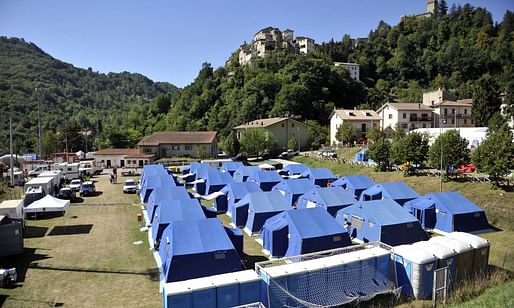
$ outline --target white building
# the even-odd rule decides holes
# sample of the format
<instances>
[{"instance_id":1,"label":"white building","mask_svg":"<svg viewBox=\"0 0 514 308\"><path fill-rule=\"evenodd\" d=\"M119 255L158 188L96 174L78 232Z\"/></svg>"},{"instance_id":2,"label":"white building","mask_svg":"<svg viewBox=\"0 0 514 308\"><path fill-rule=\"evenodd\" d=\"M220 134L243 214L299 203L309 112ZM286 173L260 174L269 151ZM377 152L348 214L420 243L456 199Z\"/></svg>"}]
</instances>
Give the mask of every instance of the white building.
<instances>
[{"instance_id":1,"label":"white building","mask_svg":"<svg viewBox=\"0 0 514 308\"><path fill-rule=\"evenodd\" d=\"M340 109L335 109L330 116L330 145L336 145L339 143L336 139L336 135L337 131L341 125L345 122L351 123L354 128L360 133L360 137L365 137L365 133L372 128L378 128L380 125L381 118L375 111L371 110L362 110Z\"/></svg>"},{"instance_id":2,"label":"white building","mask_svg":"<svg viewBox=\"0 0 514 308\"><path fill-rule=\"evenodd\" d=\"M311 52L315 50L315 42L313 39L306 37L297 37L296 40L296 45L298 46L300 54L306 54Z\"/></svg>"},{"instance_id":3,"label":"white building","mask_svg":"<svg viewBox=\"0 0 514 308\"><path fill-rule=\"evenodd\" d=\"M418 128L430 128L433 124L432 108L419 103L387 103L381 106L377 112L382 121L382 129L387 132L395 129L398 123L399 123L405 132Z\"/></svg>"},{"instance_id":4,"label":"white building","mask_svg":"<svg viewBox=\"0 0 514 308\"><path fill-rule=\"evenodd\" d=\"M466 100L448 101L444 101L439 104L437 104L433 107L434 117L434 123L433 127L446 127L451 128L470 127L474 127L474 121L472 115L472 102L471 98Z\"/></svg>"},{"instance_id":5,"label":"white building","mask_svg":"<svg viewBox=\"0 0 514 308\"><path fill-rule=\"evenodd\" d=\"M357 81L361 80L360 79L360 68L359 64L355 63L335 62L334 61L334 65L337 66L342 66L346 68L349 72L351 78Z\"/></svg>"}]
</instances>

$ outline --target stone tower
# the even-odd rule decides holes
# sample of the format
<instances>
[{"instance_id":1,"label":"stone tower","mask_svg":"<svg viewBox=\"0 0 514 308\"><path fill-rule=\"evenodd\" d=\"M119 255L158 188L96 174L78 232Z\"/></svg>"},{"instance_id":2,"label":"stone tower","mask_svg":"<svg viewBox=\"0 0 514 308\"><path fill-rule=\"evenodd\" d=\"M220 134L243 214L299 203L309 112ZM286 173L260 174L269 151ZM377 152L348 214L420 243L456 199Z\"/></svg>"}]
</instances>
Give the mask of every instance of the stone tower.
<instances>
[{"instance_id":1,"label":"stone tower","mask_svg":"<svg viewBox=\"0 0 514 308\"><path fill-rule=\"evenodd\" d=\"M427 13L429 13L433 15L435 13L437 5L437 0L427 0Z\"/></svg>"}]
</instances>

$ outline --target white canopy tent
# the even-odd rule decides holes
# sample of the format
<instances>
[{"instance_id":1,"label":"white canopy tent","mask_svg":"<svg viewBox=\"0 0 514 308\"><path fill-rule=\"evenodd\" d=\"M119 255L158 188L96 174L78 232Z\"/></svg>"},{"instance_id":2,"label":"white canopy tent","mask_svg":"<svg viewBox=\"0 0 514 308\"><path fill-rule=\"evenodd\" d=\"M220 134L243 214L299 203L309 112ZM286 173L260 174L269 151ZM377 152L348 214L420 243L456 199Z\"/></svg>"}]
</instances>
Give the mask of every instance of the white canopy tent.
<instances>
[{"instance_id":1,"label":"white canopy tent","mask_svg":"<svg viewBox=\"0 0 514 308\"><path fill-rule=\"evenodd\" d=\"M46 195L46 196L32 203L25 208L25 213L35 213L58 212L63 212L67 209L70 204L70 200L64 200L56 198L50 195Z\"/></svg>"}]
</instances>

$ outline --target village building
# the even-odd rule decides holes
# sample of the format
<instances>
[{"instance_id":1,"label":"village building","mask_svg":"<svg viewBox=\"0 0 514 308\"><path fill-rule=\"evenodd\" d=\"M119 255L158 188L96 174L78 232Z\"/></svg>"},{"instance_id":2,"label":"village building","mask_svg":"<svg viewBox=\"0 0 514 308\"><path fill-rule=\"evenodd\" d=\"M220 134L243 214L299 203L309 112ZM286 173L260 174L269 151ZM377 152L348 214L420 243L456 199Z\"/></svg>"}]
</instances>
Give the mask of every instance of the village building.
<instances>
[{"instance_id":1,"label":"village building","mask_svg":"<svg viewBox=\"0 0 514 308\"><path fill-rule=\"evenodd\" d=\"M366 132L373 128L377 128L380 127L381 117L373 110L364 110L342 109L335 109L330 116L330 145L336 145L340 142L336 140L336 135L337 131L341 125L345 122L350 123L359 133L359 138L365 137Z\"/></svg>"},{"instance_id":2,"label":"village building","mask_svg":"<svg viewBox=\"0 0 514 308\"><path fill-rule=\"evenodd\" d=\"M276 138L280 149L287 150L288 141L291 139L296 139L300 148L307 148L308 130L308 125L292 118L284 117L277 117L275 118L259 119L234 127L235 132L236 131L238 140L241 140L241 138L248 129L261 128L265 130Z\"/></svg>"},{"instance_id":3,"label":"village building","mask_svg":"<svg viewBox=\"0 0 514 308\"><path fill-rule=\"evenodd\" d=\"M125 168L142 168L146 164L152 162L155 158L153 154L147 154L141 153L140 149L134 148L107 148L95 152L94 158L96 166L101 166L107 168Z\"/></svg>"},{"instance_id":4,"label":"village building","mask_svg":"<svg viewBox=\"0 0 514 308\"><path fill-rule=\"evenodd\" d=\"M345 67L348 71L350 75L351 78L357 81L361 80L360 79L360 68L359 64L355 63L338 62L334 62L334 65L337 66L341 66Z\"/></svg>"},{"instance_id":5,"label":"village building","mask_svg":"<svg viewBox=\"0 0 514 308\"><path fill-rule=\"evenodd\" d=\"M386 103L377 110L378 114L382 121L381 127L386 133L396 129L398 123L405 132L419 128L428 128L433 127L433 121L432 108L420 103Z\"/></svg>"},{"instance_id":6,"label":"village building","mask_svg":"<svg viewBox=\"0 0 514 308\"><path fill-rule=\"evenodd\" d=\"M156 132L141 139L141 140L138 144L141 153L155 155L156 159L174 157L191 157L196 158L213 157L217 157L218 153L218 143L217 132L213 131L194 131L189 132L167 131L160 132Z\"/></svg>"}]
</instances>

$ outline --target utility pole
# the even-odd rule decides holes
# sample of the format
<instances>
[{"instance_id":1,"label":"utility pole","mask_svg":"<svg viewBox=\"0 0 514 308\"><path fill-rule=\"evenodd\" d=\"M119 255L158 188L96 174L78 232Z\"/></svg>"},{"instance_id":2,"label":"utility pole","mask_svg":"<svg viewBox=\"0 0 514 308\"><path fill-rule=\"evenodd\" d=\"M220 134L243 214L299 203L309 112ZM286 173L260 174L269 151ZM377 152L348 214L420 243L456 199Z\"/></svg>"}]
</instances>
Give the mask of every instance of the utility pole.
<instances>
[{"instance_id":1,"label":"utility pole","mask_svg":"<svg viewBox=\"0 0 514 308\"><path fill-rule=\"evenodd\" d=\"M65 155L66 163L68 163L68 147L67 124L66 112L66 108L64 108L64 124L65 142L65 150L66 154Z\"/></svg>"},{"instance_id":2,"label":"utility pole","mask_svg":"<svg viewBox=\"0 0 514 308\"><path fill-rule=\"evenodd\" d=\"M41 121L40 102L40 100L37 94L39 89L35 88L37 103L38 101L38 136L39 154L39 158L40 160L43 156L43 151L42 138Z\"/></svg>"},{"instance_id":3,"label":"utility pole","mask_svg":"<svg viewBox=\"0 0 514 308\"><path fill-rule=\"evenodd\" d=\"M10 118L9 121L10 139L10 178L11 186L14 187L14 171L13 152L13 146L12 127L12 118Z\"/></svg>"}]
</instances>

